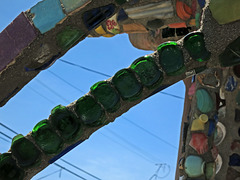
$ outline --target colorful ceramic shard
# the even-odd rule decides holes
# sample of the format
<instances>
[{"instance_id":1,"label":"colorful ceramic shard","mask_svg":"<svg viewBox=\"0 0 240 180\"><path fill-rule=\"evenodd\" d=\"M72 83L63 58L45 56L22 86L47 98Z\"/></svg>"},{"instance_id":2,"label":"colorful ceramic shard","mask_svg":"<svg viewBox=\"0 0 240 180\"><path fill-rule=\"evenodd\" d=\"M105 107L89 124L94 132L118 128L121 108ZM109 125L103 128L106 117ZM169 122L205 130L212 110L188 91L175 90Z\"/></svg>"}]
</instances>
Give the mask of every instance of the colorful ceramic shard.
<instances>
[{"instance_id":1,"label":"colorful ceramic shard","mask_svg":"<svg viewBox=\"0 0 240 180\"><path fill-rule=\"evenodd\" d=\"M239 15L240 7L240 1L236 0L231 0L231 2L230 4L228 0L211 0L210 6L209 7L211 11L212 15L216 20L219 24L226 24L240 19L240 13Z\"/></svg>"},{"instance_id":2,"label":"colorful ceramic shard","mask_svg":"<svg viewBox=\"0 0 240 180\"><path fill-rule=\"evenodd\" d=\"M205 44L204 37L203 33L198 32L194 32L189 34L184 38L184 47L188 52L193 59L200 62L206 61L210 59L211 54L206 48Z\"/></svg>"},{"instance_id":3,"label":"colorful ceramic shard","mask_svg":"<svg viewBox=\"0 0 240 180\"><path fill-rule=\"evenodd\" d=\"M42 34L45 33L55 27L57 23L58 23L65 18L66 15L64 13L61 4L59 0L43 0L45 1L41 1L30 9L30 13L33 15L33 19L32 19L35 26L39 29Z\"/></svg>"},{"instance_id":4,"label":"colorful ceramic shard","mask_svg":"<svg viewBox=\"0 0 240 180\"><path fill-rule=\"evenodd\" d=\"M106 81L101 81L93 85L90 89L91 89L91 93L96 99L100 104L102 104L105 109L109 112L114 112L120 108L120 97L118 93L113 87L110 82Z\"/></svg>"},{"instance_id":5,"label":"colorful ceramic shard","mask_svg":"<svg viewBox=\"0 0 240 180\"><path fill-rule=\"evenodd\" d=\"M231 92L235 90L237 86L237 84L238 84L236 79L232 76L229 76L227 81L225 85L225 90Z\"/></svg>"},{"instance_id":6,"label":"colorful ceramic shard","mask_svg":"<svg viewBox=\"0 0 240 180\"><path fill-rule=\"evenodd\" d=\"M116 14L110 18L106 21L106 30L110 33L115 34L113 35L118 34L121 32L120 24L119 26L117 19L117 14Z\"/></svg>"},{"instance_id":7,"label":"colorful ceramic shard","mask_svg":"<svg viewBox=\"0 0 240 180\"><path fill-rule=\"evenodd\" d=\"M159 62L163 69L166 73L167 75L172 76L178 75L183 73L185 70L184 60L182 51L176 42L167 42L162 44L158 47L159 61Z\"/></svg>"},{"instance_id":8,"label":"colorful ceramic shard","mask_svg":"<svg viewBox=\"0 0 240 180\"><path fill-rule=\"evenodd\" d=\"M58 46L62 48L63 50L67 50L68 49L80 40L80 38L84 36L84 33L79 30L79 29L68 26L66 27L61 31L57 34L57 42Z\"/></svg>"},{"instance_id":9,"label":"colorful ceramic shard","mask_svg":"<svg viewBox=\"0 0 240 180\"><path fill-rule=\"evenodd\" d=\"M240 151L240 140L234 140L231 145L231 150L234 151Z\"/></svg>"},{"instance_id":10,"label":"colorful ceramic shard","mask_svg":"<svg viewBox=\"0 0 240 180\"><path fill-rule=\"evenodd\" d=\"M183 170L184 169L184 165L185 159L183 156L179 161L179 169Z\"/></svg>"},{"instance_id":11,"label":"colorful ceramic shard","mask_svg":"<svg viewBox=\"0 0 240 180\"><path fill-rule=\"evenodd\" d=\"M216 125L216 129L214 135L214 144L217 146L221 144L221 143L224 139L226 135L226 129L224 125L220 122L219 121Z\"/></svg>"},{"instance_id":12,"label":"colorful ceramic shard","mask_svg":"<svg viewBox=\"0 0 240 180\"><path fill-rule=\"evenodd\" d=\"M149 88L154 87L162 82L163 78L163 73L159 69L155 63L152 57L142 57L134 61L130 67L138 76L140 79L141 83L145 86Z\"/></svg>"},{"instance_id":13,"label":"colorful ceramic shard","mask_svg":"<svg viewBox=\"0 0 240 180\"><path fill-rule=\"evenodd\" d=\"M229 67L240 64L240 47L239 49L240 41L240 37L238 37L238 38L228 45L224 51L224 52L219 55L219 60L222 67Z\"/></svg>"},{"instance_id":14,"label":"colorful ceramic shard","mask_svg":"<svg viewBox=\"0 0 240 180\"><path fill-rule=\"evenodd\" d=\"M229 166L240 166L240 155L235 153L233 154L229 157Z\"/></svg>"},{"instance_id":15,"label":"colorful ceramic shard","mask_svg":"<svg viewBox=\"0 0 240 180\"><path fill-rule=\"evenodd\" d=\"M4 154L0 154L0 179L3 180L23 180L24 175L24 171L21 169L16 165L16 161L12 158L12 154L10 153L2 153Z\"/></svg>"},{"instance_id":16,"label":"colorful ceramic shard","mask_svg":"<svg viewBox=\"0 0 240 180\"><path fill-rule=\"evenodd\" d=\"M209 137L213 135L212 134L215 132L216 124L215 126L216 123L214 119L209 119L209 123L208 134Z\"/></svg>"},{"instance_id":17,"label":"colorful ceramic shard","mask_svg":"<svg viewBox=\"0 0 240 180\"><path fill-rule=\"evenodd\" d=\"M62 3L66 12L69 13L77 9L83 8L84 7L92 1L93 0L61 0Z\"/></svg>"},{"instance_id":18,"label":"colorful ceramic shard","mask_svg":"<svg viewBox=\"0 0 240 180\"><path fill-rule=\"evenodd\" d=\"M83 17L84 22L89 31L93 29L106 19L111 17L114 14L115 10L115 5L113 4L108 4L110 5L100 7L84 12Z\"/></svg>"},{"instance_id":19,"label":"colorful ceramic shard","mask_svg":"<svg viewBox=\"0 0 240 180\"><path fill-rule=\"evenodd\" d=\"M188 177L193 178L199 177L203 175L204 173L205 166L205 162L203 160L200 156L191 155L187 157L185 161L184 167L185 169L186 174L187 172Z\"/></svg>"},{"instance_id":20,"label":"colorful ceramic shard","mask_svg":"<svg viewBox=\"0 0 240 180\"><path fill-rule=\"evenodd\" d=\"M116 73L112 79L113 84L116 88L123 99L124 100L134 100L138 99L140 94L142 91L142 86L138 81L133 72L127 69L122 69Z\"/></svg>"},{"instance_id":21,"label":"colorful ceramic shard","mask_svg":"<svg viewBox=\"0 0 240 180\"><path fill-rule=\"evenodd\" d=\"M0 33L0 50L1 48L0 55L0 71L2 71L15 57L37 37L37 33L36 30L27 18L25 14L21 13L11 24L9 24L7 28Z\"/></svg>"},{"instance_id":22,"label":"colorful ceramic shard","mask_svg":"<svg viewBox=\"0 0 240 180\"><path fill-rule=\"evenodd\" d=\"M62 139L58 136L56 132L53 131L48 120L43 120L36 124L32 131L32 133L31 135L34 139L37 145L47 154L52 154L60 152L62 145Z\"/></svg>"},{"instance_id":23,"label":"colorful ceramic shard","mask_svg":"<svg viewBox=\"0 0 240 180\"><path fill-rule=\"evenodd\" d=\"M218 172L219 172L221 168L223 163L222 158L218 153L218 155L216 159L215 158L216 170L216 174L218 174Z\"/></svg>"},{"instance_id":24,"label":"colorful ceramic shard","mask_svg":"<svg viewBox=\"0 0 240 180\"><path fill-rule=\"evenodd\" d=\"M207 180L213 180L215 176L216 172L216 166L215 162L208 162L210 163L206 163L205 172L205 176Z\"/></svg>"},{"instance_id":25,"label":"colorful ceramic shard","mask_svg":"<svg viewBox=\"0 0 240 180\"><path fill-rule=\"evenodd\" d=\"M76 104L75 105L75 111L84 124L90 126L94 126L92 127L98 126L105 125L105 113L101 107L92 96L86 95L77 100Z\"/></svg>"},{"instance_id":26,"label":"colorful ceramic shard","mask_svg":"<svg viewBox=\"0 0 240 180\"><path fill-rule=\"evenodd\" d=\"M196 92L197 106L200 112L201 111L203 113L207 113L213 110L214 105L213 102L212 98L206 89L198 89Z\"/></svg>"},{"instance_id":27,"label":"colorful ceramic shard","mask_svg":"<svg viewBox=\"0 0 240 180\"><path fill-rule=\"evenodd\" d=\"M23 135L19 134L13 138L11 147L11 151L13 155L16 159L19 166L20 165L22 167L29 167L37 164L40 158L40 152L34 144L29 140L25 137Z\"/></svg>"},{"instance_id":28,"label":"colorful ceramic shard","mask_svg":"<svg viewBox=\"0 0 240 180\"><path fill-rule=\"evenodd\" d=\"M207 136L203 133L192 133L191 139L189 144L192 148L198 152L198 154L203 154L207 152L208 150L208 140Z\"/></svg>"},{"instance_id":29,"label":"colorful ceramic shard","mask_svg":"<svg viewBox=\"0 0 240 180\"><path fill-rule=\"evenodd\" d=\"M208 116L206 114L202 114L198 117L195 113L195 120L193 120L191 128L191 131L200 131L205 129L205 123L208 122Z\"/></svg>"},{"instance_id":30,"label":"colorful ceramic shard","mask_svg":"<svg viewBox=\"0 0 240 180\"><path fill-rule=\"evenodd\" d=\"M73 141L81 136L82 132L81 127L81 125L75 114L68 109L67 107L60 105L59 105L52 109L50 118L49 118L52 123L53 127L60 133L62 138L65 140L69 141Z\"/></svg>"}]
</instances>

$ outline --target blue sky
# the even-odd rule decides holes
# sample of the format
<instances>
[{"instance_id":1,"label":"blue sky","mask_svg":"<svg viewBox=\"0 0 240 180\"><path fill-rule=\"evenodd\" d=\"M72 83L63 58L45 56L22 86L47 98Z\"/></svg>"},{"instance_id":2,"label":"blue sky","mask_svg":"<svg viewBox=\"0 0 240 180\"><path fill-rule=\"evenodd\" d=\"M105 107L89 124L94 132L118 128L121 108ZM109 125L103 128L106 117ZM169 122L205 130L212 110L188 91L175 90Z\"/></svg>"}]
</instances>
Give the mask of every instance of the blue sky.
<instances>
[{"instance_id":1,"label":"blue sky","mask_svg":"<svg viewBox=\"0 0 240 180\"><path fill-rule=\"evenodd\" d=\"M115 121L96 132L87 140L62 158L85 170L104 180L148 180L155 172L157 168L156 163L167 163L172 168L169 176L163 179L169 180L173 180L176 166L177 153L177 149L170 146L165 143L141 130L121 117L118 117ZM48 118L52 108L59 104L65 105L69 104L55 95L39 83L38 80L46 84L49 88L53 89L64 97L69 103L77 99L84 94L74 89L52 75L49 71L50 70L78 88L87 93L92 85L98 81L106 79L106 77L57 61L53 66L42 72L26 86L0 110L0 122L8 126L18 132L24 135L31 131L35 124L41 120ZM62 59L108 74L112 76L119 70L129 66L134 60L143 55L151 53L151 51L144 51L134 48L128 40L128 35L118 35L112 38L87 38L69 51ZM178 99L159 93L158 93L134 107L122 116L128 119L175 146L178 146L179 140L181 118L183 109L183 100ZM35 0L10 0L12 1L3 0L0 9L0 31L2 31L17 15L35 5L39 1ZM184 97L184 86L182 81L165 90L165 92ZM59 169L58 167L51 165L33 178L35 180ZM89 180L95 179L83 173L76 170L60 161L56 162L66 167ZM61 180L74 180L80 179L62 170ZM0 139L0 153L6 152L11 144ZM0 131L13 138L14 134L0 126ZM59 174L55 174L44 179L47 180L59 179ZM32 90L34 89L51 100L52 102L48 101ZM124 140L117 138L111 131L121 136ZM158 176L164 175L163 169Z\"/></svg>"}]
</instances>

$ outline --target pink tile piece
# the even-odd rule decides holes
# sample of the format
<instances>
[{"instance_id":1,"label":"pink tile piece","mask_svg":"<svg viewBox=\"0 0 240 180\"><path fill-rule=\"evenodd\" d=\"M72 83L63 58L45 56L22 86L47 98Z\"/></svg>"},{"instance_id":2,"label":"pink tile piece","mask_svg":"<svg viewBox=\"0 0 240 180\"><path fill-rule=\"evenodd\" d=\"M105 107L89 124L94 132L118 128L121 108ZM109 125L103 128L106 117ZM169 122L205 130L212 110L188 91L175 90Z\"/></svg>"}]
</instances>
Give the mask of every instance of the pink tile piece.
<instances>
[{"instance_id":1,"label":"pink tile piece","mask_svg":"<svg viewBox=\"0 0 240 180\"><path fill-rule=\"evenodd\" d=\"M189 145L199 153L197 154L203 154L207 152L208 150L208 140L207 136L203 133L192 133L192 135Z\"/></svg>"}]
</instances>

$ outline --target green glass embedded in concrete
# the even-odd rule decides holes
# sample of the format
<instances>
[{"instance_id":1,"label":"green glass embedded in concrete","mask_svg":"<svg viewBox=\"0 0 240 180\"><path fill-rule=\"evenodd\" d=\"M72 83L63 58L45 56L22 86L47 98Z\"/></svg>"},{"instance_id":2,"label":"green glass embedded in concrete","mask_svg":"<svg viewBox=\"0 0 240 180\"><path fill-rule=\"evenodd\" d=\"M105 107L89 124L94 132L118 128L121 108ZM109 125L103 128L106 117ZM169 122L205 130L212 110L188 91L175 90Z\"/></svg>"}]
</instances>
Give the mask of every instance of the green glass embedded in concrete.
<instances>
[{"instance_id":1,"label":"green glass embedded in concrete","mask_svg":"<svg viewBox=\"0 0 240 180\"><path fill-rule=\"evenodd\" d=\"M120 97L117 91L112 87L110 82L106 81L100 81L95 84L90 88L91 90L91 94L96 98L98 102L102 104L105 109L109 112L114 112L120 108Z\"/></svg>"},{"instance_id":2,"label":"green glass embedded in concrete","mask_svg":"<svg viewBox=\"0 0 240 180\"><path fill-rule=\"evenodd\" d=\"M64 140L70 140L68 141L74 140L80 136L81 134L81 125L76 116L73 112L70 111L67 107L60 105L59 105L54 108L53 108L51 112L50 121L51 121L53 126L58 130L61 136Z\"/></svg>"},{"instance_id":3,"label":"green glass embedded in concrete","mask_svg":"<svg viewBox=\"0 0 240 180\"><path fill-rule=\"evenodd\" d=\"M229 67L240 64L240 37L238 37L238 38L228 45L224 51L224 52L219 55L219 57L220 65L223 67Z\"/></svg>"},{"instance_id":4,"label":"green glass embedded in concrete","mask_svg":"<svg viewBox=\"0 0 240 180\"><path fill-rule=\"evenodd\" d=\"M216 20L219 24L224 24L232 22L240 19L240 1L238 0L230 0L232 1L226 0L211 0L209 7L211 11L212 15Z\"/></svg>"},{"instance_id":5,"label":"green glass embedded in concrete","mask_svg":"<svg viewBox=\"0 0 240 180\"><path fill-rule=\"evenodd\" d=\"M32 142L22 135L21 134L16 136L12 139L11 151L13 155L16 159L18 164L22 167L29 167L33 166L37 164L40 157L40 152L37 148Z\"/></svg>"},{"instance_id":6,"label":"green glass embedded in concrete","mask_svg":"<svg viewBox=\"0 0 240 180\"><path fill-rule=\"evenodd\" d=\"M75 111L80 118L83 122L86 125L95 127L96 126L105 125L105 113L101 107L94 98L88 95L86 95L77 100L76 104L75 105Z\"/></svg>"},{"instance_id":7,"label":"green glass embedded in concrete","mask_svg":"<svg viewBox=\"0 0 240 180\"><path fill-rule=\"evenodd\" d=\"M184 59L182 50L179 47L176 42L167 42L162 44L158 47L159 61L159 62L166 74L170 76L174 76L179 75L185 72L186 69L184 63Z\"/></svg>"},{"instance_id":8,"label":"green glass embedded in concrete","mask_svg":"<svg viewBox=\"0 0 240 180\"><path fill-rule=\"evenodd\" d=\"M56 132L54 132L50 126L49 121L47 120L43 120L36 124L32 131L32 133L31 135L34 139L36 143L46 154L50 154L59 153L61 150L62 145L62 141L60 137L58 136Z\"/></svg>"},{"instance_id":9,"label":"green glass embedded in concrete","mask_svg":"<svg viewBox=\"0 0 240 180\"><path fill-rule=\"evenodd\" d=\"M78 41L84 34L84 33L79 30L79 29L68 26L66 27L61 31L57 34L57 42L58 46L65 50L68 49Z\"/></svg>"},{"instance_id":10,"label":"green glass embedded in concrete","mask_svg":"<svg viewBox=\"0 0 240 180\"><path fill-rule=\"evenodd\" d=\"M122 69L115 74L112 79L113 84L116 88L121 96L123 100L134 100L138 99L140 94L142 91L142 85L138 82L136 77L135 76L133 72L128 69Z\"/></svg>"},{"instance_id":11,"label":"green glass embedded in concrete","mask_svg":"<svg viewBox=\"0 0 240 180\"><path fill-rule=\"evenodd\" d=\"M120 5L124 4L125 2L126 4L126 0L115 0L116 3Z\"/></svg>"},{"instance_id":12,"label":"green glass embedded in concrete","mask_svg":"<svg viewBox=\"0 0 240 180\"><path fill-rule=\"evenodd\" d=\"M185 172L187 173L188 177L193 178L199 177L203 175L204 173L205 166L205 162L203 160L200 156L191 155L187 157L184 164Z\"/></svg>"},{"instance_id":13,"label":"green glass embedded in concrete","mask_svg":"<svg viewBox=\"0 0 240 180\"><path fill-rule=\"evenodd\" d=\"M12 157L11 153L5 153L0 155L0 179L3 180L23 180L24 175L24 171L18 167L17 168L16 162Z\"/></svg>"},{"instance_id":14,"label":"green glass embedded in concrete","mask_svg":"<svg viewBox=\"0 0 240 180\"><path fill-rule=\"evenodd\" d=\"M91 0L61 0L62 3L66 12L69 13L79 8L80 8L86 4L87 4L91 2Z\"/></svg>"},{"instance_id":15,"label":"green glass embedded in concrete","mask_svg":"<svg viewBox=\"0 0 240 180\"><path fill-rule=\"evenodd\" d=\"M198 110L202 112L203 113L207 113L213 110L214 105L212 97L210 95L206 89L198 89L196 92L197 106Z\"/></svg>"},{"instance_id":16,"label":"green glass embedded in concrete","mask_svg":"<svg viewBox=\"0 0 240 180\"><path fill-rule=\"evenodd\" d=\"M206 163L205 171L205 175L207 180L211 180L214 179L216 172L216 166L215 162L209 162L211 163Z\"/></svg>"},{"instance_id":17,"label":"green glass embedded in concrete","mask_svg":"<svg viewBox=\"0 0 240 180\"><path fill-rule=\"evenodd\" d=\"M147 87L152 88L161 83L163 79L163 75L162 71L159 70L152 57L142 57L134 61L130 67L138 76L139 77L142 84Z\"/></svg>"},{"instance_id":18,"label":"green glass embedded in concrete","mask_svg":"<svg viewBox=\"0 0 240 180\"><path fill-rule=\"evenodd\" d=\"M211 54L206 48L205 44L204 37L203 33L198 32L194 32L187 35L184 39L184 43L183 45L184 47L188 52L193 59L200 62L206 61L210 59Z\"/></svg>"}]
</instances>

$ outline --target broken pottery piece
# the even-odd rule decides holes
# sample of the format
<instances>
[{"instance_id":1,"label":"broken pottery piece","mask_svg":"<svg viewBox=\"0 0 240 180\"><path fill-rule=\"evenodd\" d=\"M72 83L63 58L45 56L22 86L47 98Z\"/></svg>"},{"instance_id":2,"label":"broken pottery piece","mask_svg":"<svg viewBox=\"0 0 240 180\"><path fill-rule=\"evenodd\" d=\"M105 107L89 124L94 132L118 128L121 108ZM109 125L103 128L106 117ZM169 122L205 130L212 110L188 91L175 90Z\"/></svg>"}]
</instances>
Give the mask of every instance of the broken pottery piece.
<instances>
[{"instance_id":1,"label":"broken pottery piece","mask_svg":"<svg viewBox=\"0 0 240 180\"><path fill-rule=\"evenodd\" d=\"M222 157L218 154L217 158L215 159L216 167L216 174L219 172L222 166L223 160L222 162Z\"/></svg>"},{"instance_id":2,"label":"broken pottery piece","mask_svg":"<svg viewBox=\"0 0 240 180\"><path fill-rule=\"evenodd\" d=\"M233 151L237 150L235 151L240 151L240 140L234 140L231 145L231 150Z\"/></svg>"},{"instance_id":3,"label":"broken pottery piece","mask_svg":"<svg viewBox=\"0 0 240 180\"><path fill-rule=\"evenodd\" d=\"M230 76L229 76L227 81L225 85L225 90L231 92L232 92L236 89L237 85L238 84L236 79L234 78L236 77Z\"/></svg>"},{"instance_id":4,"label":"broken pottery piece","mask_svg":"<svg viewBox=\"0 0 240 180\"><path fill-rule=\"evenodd\" d=\"M201 114L198 118L196 114L195 113L195 118L197 119L193 120L191 128L191 131L195 131L204 130L205 126L205 124L208 120L208 116L205 114Z\"/></svg>"},{"instance_id":5,"label":"broken pottery piece","mask_svg":"<svg viewBox=\"0 0 240 180\"><path fill-rule=\"evenodd\" d=\"M200 112L201 111L203 113L207 113L211 111L212 111L212 110L214 106L212 98L209 93L206 89L198 89L196 92L197 106Z\"/></svg>"},{"instance_id":6,"label":"broken pottery piece","mask_svg":"<svg viewBox=\"0 0 240 180\"><path fill-rule=\"evenodd\" d=\"M208 140L207 136L203 133L193 133L189 144L192 148L198 152L198 154L203 154L207 152L208 150Z\"/></svg>"},{"instance_id":7,"label":"broken pottery piece","mask_svg":"<svg viewBox=\"0 0 240 180\"><path fill-rule=\"evenodd\" d=\"M209 162L211 163L206 163L205 174L206 179L209 180L213 180L215 176L216 172L216 166L215 162Z\"/></svg>"},{"instance_id":8,"label":"broken pottery piece","mask_svg":"<svg viewBox=\"0 0 240 180\"><path fill-rule=\"evenodd\" d=\"M240 155L235 153L233 154L229 157L229 166L240 166Z\"/></svg>"},{"instance_id":9,"label":"broken pottery piece","mask_svg":"<svg viewBox=\"0 0 240 180\"><path fill-rule=\"evenodd\" d=\"M188 177L193 178L201 176L204 174L205 164L205 163L201 157L199 156L191 155L187 157L185 161L184 167L185 169L186 174L187 172Z\"/></svg>"},{"instance_id":10,"label":"broken pottery piece","mask_svg":"<svg viewBox=\"0 0 240 180\"><path fill-rule=\"evenodd\" d=\"M224 125L220 122L218 122L216 126L216 128L214 136L214 144L217 146L221 144L221 143L224 139L226 135L226 129Z\"/></svg>"}]
</instances>

